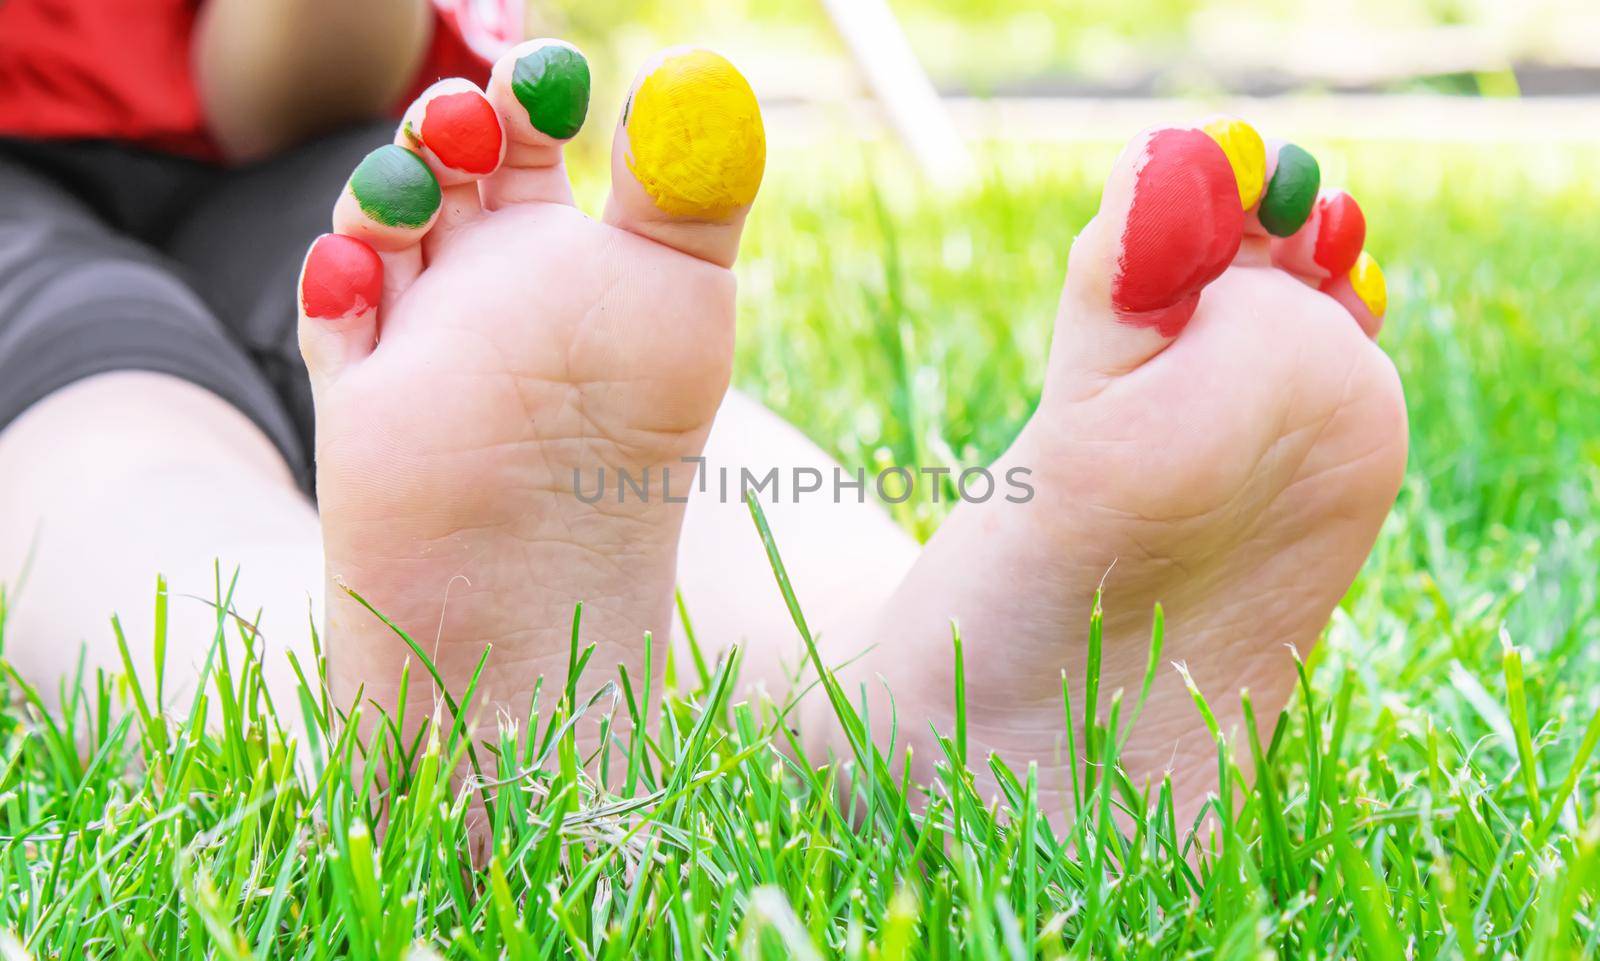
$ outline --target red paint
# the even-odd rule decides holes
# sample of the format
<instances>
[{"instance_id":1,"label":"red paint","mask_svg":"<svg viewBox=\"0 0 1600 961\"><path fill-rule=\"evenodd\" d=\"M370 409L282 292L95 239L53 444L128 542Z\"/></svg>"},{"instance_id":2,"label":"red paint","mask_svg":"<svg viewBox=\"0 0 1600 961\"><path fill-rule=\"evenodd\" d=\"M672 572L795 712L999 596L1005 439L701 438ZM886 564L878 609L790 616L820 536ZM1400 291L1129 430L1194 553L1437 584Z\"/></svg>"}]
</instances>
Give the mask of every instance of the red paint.
<instances>
[{"instance_id":1,"label":"red paint","mask_svg":"<svg viewBox=\"0 0 1600 961\"><path fill-rule=\"evenodd\" d=\"M1352 196L1343 190L1325 191L1318 199L1320 222L1313 257L1314 261L1331 276L1338 277L1345 275L1355 264L1364 245L1366 227L1363 213Z\"/></svg>"},{"instance_id":2,"label":"red paint","mask_svg":"<svg viewBox=\"0 0 1600 961\"><path fill-rule=\"evenodd\" d=\"M302 272L301 289L302 303L307 316L322 319L340 319L358 316L377 307L382 295L383 265L377 254L364 242L344 235L324 234L315 241L309 253Z\"/></svg>"},{"instance_id":3,"label":"red paint","mask_svg":"<svg viewBox=\"0 0 1600 961\"><path fill-rule=\"evenodd\" d=\"M1154 327L1164 336L1175 336L1190 319L1202 289L1226 269L1240 248L1244 222L1235 176L1222 148L1203 131L1176 128L1159 130L1150 137L1136 180L1111 293L1112 305L1123 322L1139 327Z\"/></svg>"},{"instance_id":4,"label":"red paint","mask_svg":"<svg viewBox=\"0 0 1600 961\"><path fill-rule=\"evenodd\" d=\"M438 96L428 101L421 127L421 139L447 167L473 174L492 173L500 161L502 134L495 110L484 96L476 92L463 92Z\"/></svg>"}]
</instances>

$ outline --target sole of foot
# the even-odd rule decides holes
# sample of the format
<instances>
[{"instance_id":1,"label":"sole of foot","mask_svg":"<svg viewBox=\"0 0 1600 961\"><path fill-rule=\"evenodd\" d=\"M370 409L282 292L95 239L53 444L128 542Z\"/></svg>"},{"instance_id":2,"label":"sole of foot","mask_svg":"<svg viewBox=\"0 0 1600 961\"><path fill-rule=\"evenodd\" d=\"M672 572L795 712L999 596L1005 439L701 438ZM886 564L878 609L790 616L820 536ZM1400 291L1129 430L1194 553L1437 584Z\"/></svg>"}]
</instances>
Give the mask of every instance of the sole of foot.
<instances>
[{"instance_id":1,"label":"sole of foot","mask_svg":"<svg viewBox=\"0 0 1600 961\"><path fill-rule=\"evenodd\" d=\"M1098 591L1103 591L1102 719L1114 691L1123 691L1126 718L1144 680L1155 607L1164 609L1164 660L1185 665L1226 731L1240 726L1242 688L1267 727L1291 695L1297 676L1291 647L1307 653L1365 560L1398 490L1407 455L1406 413L1397 373L1375 340L1387 304L1382 272L1363 250L1366 220L1347 193L1323 190L1315 159L1296 145L1265 141L1242 121L1224 117L1196 127L1154 129L1136 137L1114 164L1097 214L1074 243L1039 409L990 474L1026 477L1034 496L958 505L890 600L862 626L834 625L823 631L825 662L848 665L838 675L852 700L864 694L878 737L887 736L892 694L901 736L926 780L940 751L927 731L955 731L953 624L963 638L969 747L976 772L993 751L1018 771L1037 761L1041 787L1060 811L1070 783L1062 684L1069 682L1081 722L1090 618ZM1180 816L1194 813L1216 781L1216 751L1179 673L1164 662L1122 757L1135 784L1171 772ZM804 709L808 732L838 731L816 701Z\"/></svg>"},{"instance_id":2,"label":"sole of foot","mask_svg":"<svg viewBox=\"0 0 1600 961\"><path fill-rule=\"evenodd\" d=\"M575 209L562 149L583 127L591 91L588 63L574 46L540 39L514 48L495 65L487 91L459 78L437 82L408 109L392 143L375 150L355 169L333 212L333 231L313 243L302 270L300 342L314 384L317 480L328 584L326 636L330 682L342 708L357 698L394 712L408 671L408 728L436 709L437 692L411 647L350 592L394 622L432 659L450 696L461 698L487 649L475 703L462 705L482 727L526 717L536 684L543 682L544 717L566 685L574 607L582 602L581 640L596 648L580 699L624 667L641 682L651 635L658 675L668 637L683 496L730 376L736 286L729 268L762 176L766 146L758 104L743 76L723 57L700 49L665 50L640 69L614 134L611 195L602 221ZM650 486L643 495L620 483L623 476Z\"/></svg>"}]
</instances>

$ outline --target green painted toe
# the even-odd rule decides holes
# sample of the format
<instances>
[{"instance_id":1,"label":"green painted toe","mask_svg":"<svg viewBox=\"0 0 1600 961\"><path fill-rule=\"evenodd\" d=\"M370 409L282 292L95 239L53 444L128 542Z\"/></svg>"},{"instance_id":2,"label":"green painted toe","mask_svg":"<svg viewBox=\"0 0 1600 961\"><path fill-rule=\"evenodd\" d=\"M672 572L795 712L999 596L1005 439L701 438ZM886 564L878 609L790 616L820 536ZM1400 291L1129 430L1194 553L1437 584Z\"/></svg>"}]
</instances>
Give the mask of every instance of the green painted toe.
<instances>
[{"instance_id":1,"label":"green painted toe","mask_svg":"<svg viewBox=\"0 0 1600 961\"><path fill-rule=\"evenodd\" d=\"M1258 211L1260 223L1269 234L1279 237L1289 237L1302 227L1310 215L1320 187L1320 170L1316 160L1310 153L1294 144L1285 144L1280 149L1275 170L1262 198Z\"/></svg>"},{"instance_id":2,"label":"green painted toe","mask_svg":"<svg viewBox=\"0 0 1600 961\"><path fill-rule=\"evenodd\" d=\"M389 226L410 228L425 226L441 204L441 189L434 175L419 156L399 146L390 144L371 151L356 168L349 181L350 188L361 210L376 221Z\"/></svg>"},{"instance_id":3,"label":"green painted toe","mask_svg":"<svg viewBox=\"0 0 1600 961\"><path fill-rule=\"evenodd\" d=\"M563 140L576 135L585 121L590 97L590 74L586 58L575 49L557 44L548 44L519 59L515 64L512 77L512 91L526 110L533 127L554 139Z\"/></svg>"}]
</instances>

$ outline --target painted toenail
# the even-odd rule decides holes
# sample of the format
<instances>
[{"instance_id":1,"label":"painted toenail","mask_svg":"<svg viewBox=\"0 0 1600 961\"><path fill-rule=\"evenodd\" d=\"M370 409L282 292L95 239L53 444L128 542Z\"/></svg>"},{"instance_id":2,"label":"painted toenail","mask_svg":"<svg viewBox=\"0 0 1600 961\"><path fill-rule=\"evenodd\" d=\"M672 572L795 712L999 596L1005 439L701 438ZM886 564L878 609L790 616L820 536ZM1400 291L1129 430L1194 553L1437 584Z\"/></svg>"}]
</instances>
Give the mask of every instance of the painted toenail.
<instances>
[{"instance_id":1,"label":"painted toenail","mask_svg":"<svg viewBox=\"0 0 1600 961\"><path fill-rule=\"evenodd\" d=\"M372 248L358 239L338 234L324 234L313 243L302 272L302 303L307 316L322 319L339 319L358 316L378 306L382 291L382 262Z\"/></svg>"},{"instance_id":2,"label":"painted toenail","mask_svg":"<svg viewBox=\"0 0 1600 961\"><path fill-rule=\"evenodd\" d=\"M1332 276L1340 276L1351 270L1355 265L1364 245L1366 227L1363 213L1352 196L1343 190L1323 191L1317 200L1318 216L1317 237L1313 253L1313 260Z\"/></svg>"},{"instance_id":3,"label":"painted toenail","mask_svg":"<svg viewBox=\"0 0 1600 961\"><path fill-rule=\"evenodd\" d=\"M1348 274L1352 288L1375 317L1380 319L1385 316L1388 302L1385 277L1375 258L1363 250Z\"/></svg>"},{"instance_id":4,"label":"painted toenail","mask_svg":"<svg viewBox=\"0 0 1600 961\"><path fill-rule=\"evenodd\" d=\"M762 178L766 154L764 128L758 103L746 80L730 62L714 53L696 50L668 57L646 77L632 97L624 123L630 145L626 164L661 211L676 216L722 219L753 202Z\"/></svg>"},{"instance_id":5,"label":"painted toenail","mask_svg":"<svg viewBox=\"0 0 1600 961\"><path fill-rule=\"evenodd\" d=\"M591 80L586 58L574 48L558 43L548 43L518 60L514 67L511 84L513 93L527 112L529 120L537 130L557 140L564 140L575 136L583 126L589 104Z\"/></svg>"},{"instance_id":6,"label":"painted toenail","mask_svg":"<svg viewBox=\"0 0 1600 961\"><path fill-rule=\"evenodd\" d=\"M492 172L500 162L502 137L499 121L493 107L483 95L474 91L440 95L428 101L421 127L421 140L445 166L471 174L487 174Z\"/></svg>"},{"instance_id":7,"label":"painted toenail","mask_svg":"<svg viewBox=\"0 0 1600 961\"><path fill-rule=\"evenodd\" d=\"M1308 152L1294 144L1283 144L1278 154L1276 168L1261 200L1258 214L1261 223L1268 233L1278 237L1288 237L1301 228L1309 217L1316 199L1320 185L1320 170L1314 157Z\"/></svg>"},{"instance_id":8,"label":"painted toenail","mask_svg":"<svg viewBox=\"0 0 1600 961\"><path fill-rule=\"evenodd\" d=\"M1202 288L1221 274L1237 254L1242 238L1244 218L1231 165L1222 148L1207 133L1192 129L1167 128L1150 135L1138 164L1134 189L1111 293L1112 305L1126 324L1156 328L1165 336L1175 336L1192 314Z\"/></svg>"},{"instance_id":9,"label":"painted toenail","mask_svg":"<svg viewBox=\"0 0 1600 961\"><path fill-rule=\"evenodd\" d=\"M384 225L409 228L425 226L441 203L441 192L438 182L423 160L414 153L396 145L391 144L380 147L368 154L353 172L349 182L350 188L361 210L374 220Z\"/></svg>"},{"instance_id":10,"label":"painted toenail","mask_svg":"<svg viewBox=\"0 0 1600 961\"><path fill-rule=\"evenodd\" d=\"M1241 204L1245 210L1251 209L1260 200L1265 183L1265 147L1262 139L1255 129L1243 121L1229 117L1222 117L1207 123L1202 129L1221 146L1230 163L1238 185Z\"/></svg>"}]
</instances>

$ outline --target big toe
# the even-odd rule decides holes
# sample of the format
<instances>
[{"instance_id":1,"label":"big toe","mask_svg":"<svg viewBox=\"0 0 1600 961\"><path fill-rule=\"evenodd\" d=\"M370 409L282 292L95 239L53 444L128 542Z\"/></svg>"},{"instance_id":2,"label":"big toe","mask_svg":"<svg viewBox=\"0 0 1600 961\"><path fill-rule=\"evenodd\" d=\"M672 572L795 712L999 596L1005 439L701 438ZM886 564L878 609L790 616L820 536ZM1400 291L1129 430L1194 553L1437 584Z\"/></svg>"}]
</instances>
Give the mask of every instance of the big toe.
<instances>
[{"instance_id":1,"label":"big toe","mask_svg":"<svg viewBox=\"0 0 1600 961\"><path fill-rule=\"evenodd\" d=\"M1229 157L1215 139L1200 129L1168 127L1146 131L1134 139L1119 156L1108 179L1098 213L1073 244L1057 336L1057 349L1070 366L1103 374L1120 374L1146 361L1179 334L1192 315L1204 287L1223 273L1238 253L1245 221L1239 184Z\"/></svg>"},{"instance_id":2,"label":"big toe","mask_svg":"<svg viewBox=\"0 0 1600 961\"><path fill-rule=\"evenodd\" d=\"M616 132L613 149L612 192L606 211L607 222L721 266L732 266L745 220L759 188L765 167L766 143L759 102L746 80L728 60L708 50L677 48L656 55L639 71Z\"/></svg>"}]
</instances>

